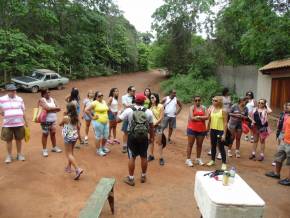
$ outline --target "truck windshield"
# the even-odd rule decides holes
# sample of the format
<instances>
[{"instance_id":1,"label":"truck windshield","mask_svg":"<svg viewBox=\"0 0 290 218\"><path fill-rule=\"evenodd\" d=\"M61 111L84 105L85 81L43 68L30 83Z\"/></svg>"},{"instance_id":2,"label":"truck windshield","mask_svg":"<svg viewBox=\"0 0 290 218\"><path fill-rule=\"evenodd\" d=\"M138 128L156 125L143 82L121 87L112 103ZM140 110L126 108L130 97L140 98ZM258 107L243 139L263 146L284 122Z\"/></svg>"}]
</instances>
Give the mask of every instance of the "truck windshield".
<instances>
[{"instance_id":1,"label":"truck windshield","mask_svg":"<svg viewBox=\"0 0 290 218\"><path fill-rule=\"evenodd\" d=\"M37 72L33 72L31 77L37 79L37 80L41 80L44 76L43 74Z\"/></svg>"}]
</instances>

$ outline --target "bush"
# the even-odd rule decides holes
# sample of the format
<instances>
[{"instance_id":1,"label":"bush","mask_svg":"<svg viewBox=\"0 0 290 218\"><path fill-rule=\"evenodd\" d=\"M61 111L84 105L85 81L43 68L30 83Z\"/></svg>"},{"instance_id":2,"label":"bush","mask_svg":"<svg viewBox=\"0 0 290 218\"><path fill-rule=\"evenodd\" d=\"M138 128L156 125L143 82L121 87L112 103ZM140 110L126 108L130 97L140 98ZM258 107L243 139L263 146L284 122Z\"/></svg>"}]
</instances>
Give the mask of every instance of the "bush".
<instances>
[{"instance_id":1,"label":"bush","mask_svg":"<svg viewBox=\"0 0 290 218\"><path fill-rule=\"evenodd\" d=\"M211 101L211 98L215 95L220 94L221 88L220 84L218 83L216 78L213 76L209 77L205 79L201 78L196 78L194 74L190 74L186 75L178 75L174 76L167 80L161 83L161 88L167 93L171 92L169 91L173 89L177 90L177 95L180 100L185 103L188 103L192 101L192 97L196 95L197 95L201 96L203 100L203 104L208 105L210 105Z\"/></svg>"}]
</instances>

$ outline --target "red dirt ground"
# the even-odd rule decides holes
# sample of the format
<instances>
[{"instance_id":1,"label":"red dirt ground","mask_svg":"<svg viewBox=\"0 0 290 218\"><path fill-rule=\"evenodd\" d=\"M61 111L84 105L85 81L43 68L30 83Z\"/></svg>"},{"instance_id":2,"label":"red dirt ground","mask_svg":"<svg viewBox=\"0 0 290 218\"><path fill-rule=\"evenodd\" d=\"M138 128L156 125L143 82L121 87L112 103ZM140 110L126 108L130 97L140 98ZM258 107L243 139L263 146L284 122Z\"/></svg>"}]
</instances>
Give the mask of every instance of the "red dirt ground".
<instances>
[{"instance_id":1,"label":"red dirt ground","mask_svg":"<svg viewBox=\"0 0 290 218\"><path fill-rule=\"evenodd\" d=\"M24 145L24 153L28 161L22 162L14 162L8 166L3 163L6 153L5 144L1 142L0 151L1 155L0 172L0 218L43 218L48 217L59 218L63 217L74 218L78 216L79 212L94 189L100 178L105 177L115 177L117 181L115 188L115 202L116 215L111 215L108 204L103 208L102 217L173 217L200 217L194 197L194 187L195 171L200 170L205 170L209 168L196 166L190 169L184 165L187 140L185 134L187 120L188 106L186 106L178 118L178 128L174 135L175 144L169 145L165 151L166 164L163 168L155 161L149 164L148 175L148 182L144 184L139 183L140 168L138 159L135 176L137 181L135 188L122 183L122 179L127 173L127 156L121 153L120 145L111 146L112 150L108 156L102 158L95 155L92 132L90 132L90 141L89 146L76 151L76 157L80 165L85 171L79 181L74 181L71 175L64 174L64 168L66 161L63 153L59 154L50 153L48 158L42 158L41 153L41 131L39 125L30 123L32 138L30 142ZM290 218L290 188L278 185L276 180L265 178L264 173L271 168L271 160L277 146L273 133L267 143L266 160L262 163L247 160L251 144L242 141L242 158L238 160L234 158L230 159L229 166L233 165L237 167L238 172L247 182L266 202L265 218ZM56 98L60 105L64 108L64 98L69 92L72 87L79 87L83 99L89 89L99 90L106 94L111 87L118 87L121 93L125 93L126 89L129 85L134 84L139 92L146 87L159 91L159 84L164 78L157 70L147 73L128 74L109 77L92 78L80 81L73 81L62 91L52 91L52 96ZM39 94L19 93L24 99L26 104L28 119L31 120L32 109L36 104ZM205 154L209 148L209 143L206 139L203 150L203 158L206 162L210 158ZM62 147L63 143L59 129L57 136L58 144ZM121 140L121 134L119 130L117 135ZM286 176L286 168L282 174Z\"/></svg>"}]
</instances>

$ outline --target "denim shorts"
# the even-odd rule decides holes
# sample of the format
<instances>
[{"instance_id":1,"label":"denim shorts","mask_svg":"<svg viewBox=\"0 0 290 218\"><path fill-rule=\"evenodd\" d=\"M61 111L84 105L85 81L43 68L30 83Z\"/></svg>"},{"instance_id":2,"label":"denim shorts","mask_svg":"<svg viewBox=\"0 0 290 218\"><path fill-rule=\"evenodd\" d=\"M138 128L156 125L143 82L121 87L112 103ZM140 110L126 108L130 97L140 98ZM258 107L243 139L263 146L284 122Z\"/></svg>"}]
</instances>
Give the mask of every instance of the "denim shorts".
<instances>
[{"instance_id":1,"label":"denim shorts","mask_svg":"<svg viewBox=\"0 0 290 218\"><path fill-rule=\"evenodd\" d=\"M176 117L169 117L165 115L163 121L162 125L163 129L166 129L169 125L169 128L175 129L176 127Z\"/></svg>"},{"instance_id":2,"label":"denim shorts","mask_svg":"<svg viewBox=\"0 0 290 218\"><path fill-rule=\"evenodd\" d=\"M102 123L94 120L93 122L92 122L95 135L96 139L98 140L103 138L104 139L108 139L109 133L109 124L107 123Z\"/></svg>"},{"instance_id":3,"label":"denim shorts","mask_svg":"<svg viewBox=\"0 0 290 218\"><path fill-rule=\"evenodd\" d=\"M187 130L187 136L198 137L203 137L207 135L207 131L199 132L193 130L189 128Z\"/></svg>"},{"instance_id":4,"label":"denim shorts","mask_svg":"<svg viewBox=\"0 0 290 218\"><path fill-rule=\"evenodd\" d=\"M124 120L122 124L122 129L121 129L124 133L128 133L128 128L129 122L126 120Z\"/></svg>"},{"instance_id":5,"label":"denim shorts","mask_svg":"<svg viewBox=\"0 0 290 218\"><path fill-rule=\"evenodd\" d=\"M117 114L116 113L114 114L113 112L109 111L108 114L109 120L112 121L116 121L117 119Z\"/></svg>"}]
</instances>

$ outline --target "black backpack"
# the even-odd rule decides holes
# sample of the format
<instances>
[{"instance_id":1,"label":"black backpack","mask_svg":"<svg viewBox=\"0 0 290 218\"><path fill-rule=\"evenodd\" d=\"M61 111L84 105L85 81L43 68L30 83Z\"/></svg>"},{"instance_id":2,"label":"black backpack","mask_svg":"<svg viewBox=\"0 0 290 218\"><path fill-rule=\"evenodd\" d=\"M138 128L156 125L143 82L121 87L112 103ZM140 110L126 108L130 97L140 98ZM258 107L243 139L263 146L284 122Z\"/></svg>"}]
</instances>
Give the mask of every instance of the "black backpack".
<instances>
[{"instance_id":1,"label":"black backpack","mask_svg":"<svg viewBox=\"0 0 290 218\"><path fill-rule=\"evenodd\" d=\"M149 122L148 124L146 113L145 113L147 109L145 108L141 109L137 109L134 107L132 108L133 112L133 116L131 124L129 130L129 136L135 139L142 140L148 139L149 126Z\"/></svg>"}]
</instances>

